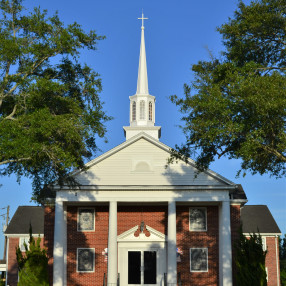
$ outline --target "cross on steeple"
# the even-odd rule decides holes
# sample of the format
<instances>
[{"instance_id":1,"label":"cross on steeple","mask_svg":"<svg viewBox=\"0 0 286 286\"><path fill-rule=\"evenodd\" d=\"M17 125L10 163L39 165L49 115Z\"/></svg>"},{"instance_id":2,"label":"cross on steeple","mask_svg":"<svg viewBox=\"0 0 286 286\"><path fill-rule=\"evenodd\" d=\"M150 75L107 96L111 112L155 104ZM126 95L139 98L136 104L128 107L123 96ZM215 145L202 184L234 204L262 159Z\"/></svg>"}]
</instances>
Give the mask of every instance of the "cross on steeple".
<instances>
[{"instance_id":1,"label":"cross on steeple","mask_svg":"<svg viewBox=\"0 0 286 286\"><path fill-rule=\"evenodd\" d=\"M145 29L144 28L144 20L149 18L144 18L143 9L142 11L142 17L137 19L143 20L142 21L142 25L141 28Z\"/></svg>"}]
</instances>

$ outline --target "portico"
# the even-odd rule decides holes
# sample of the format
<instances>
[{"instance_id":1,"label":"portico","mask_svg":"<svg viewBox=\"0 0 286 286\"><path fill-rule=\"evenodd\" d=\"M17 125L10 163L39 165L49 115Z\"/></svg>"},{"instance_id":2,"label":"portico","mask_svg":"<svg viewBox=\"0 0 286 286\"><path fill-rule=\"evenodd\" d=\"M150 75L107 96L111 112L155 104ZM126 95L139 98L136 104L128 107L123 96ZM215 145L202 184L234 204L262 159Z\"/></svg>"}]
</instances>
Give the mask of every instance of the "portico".
<instances>
[{"instance_id":1,"label":"portico","mask_svg":"<svg viewBox=\"0 0 286 286\"><path fill-rule=\"evenodd\" d=\"M187 190L165 190L163 194L161 190L121 190L113 191L109 190L103 191L101 196L96 190L90 191L77 191L63 190L57 192L55 219L54 262L53 266L54 270L54 285L59 286L67 285L66 279L67 255L67 250L66 217L65 212L67 205L81 204L94 205L95 209L98 204L108 202L109 206L108 251L108 260L107 285L117 285L118 272L120 275L121 285L130 285L125 282L128 276L128 264L124 265L128 251L155 251L161 260L157 262L157 266L163 266L156 273L156 285L163 285L164 277L164 273L167 273L167 277L168 285L177 285L176 234L176 205L188 204L188 206L201 204L205 205L209 204L218 206L219 210L219 224L221 230L219 234L219 244L225 246L219 248L220 266L220 285L232 285L232 275L230 267L232 260L230 222L230 202L227 190L215 190L203 192L194 190ZM145 204L164 204L168 206L168 219L167 236L157 231L150 226L146 226L147 231L151 232L150 238L146 238L144 234L140 233L137 239L134 235L139 226L137 226L118 236L117 229L117 206L121 204L130 203L138 204L138 202ZM121 262L119 266L117 262Z\"/></svg>"}]
</instances>

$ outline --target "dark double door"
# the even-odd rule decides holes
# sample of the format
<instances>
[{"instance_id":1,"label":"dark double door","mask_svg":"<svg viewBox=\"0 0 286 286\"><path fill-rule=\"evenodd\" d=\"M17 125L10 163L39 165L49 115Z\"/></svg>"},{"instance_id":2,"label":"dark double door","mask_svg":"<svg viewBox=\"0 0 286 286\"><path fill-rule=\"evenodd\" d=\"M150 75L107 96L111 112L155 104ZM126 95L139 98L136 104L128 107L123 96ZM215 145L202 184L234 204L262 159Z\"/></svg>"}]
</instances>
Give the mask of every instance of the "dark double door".
<instances>
[{"instance_id":1,"label":"dark double door","mask_svg":"<svg viewBox=\"0 0 286 286\"><path fill-rule=\"evenodd\" d=\"M128 251L128 285L157 285L157 251L148 251L142 250L137 251L133 250L134 251Z\"/></svg>"}]
</instances>

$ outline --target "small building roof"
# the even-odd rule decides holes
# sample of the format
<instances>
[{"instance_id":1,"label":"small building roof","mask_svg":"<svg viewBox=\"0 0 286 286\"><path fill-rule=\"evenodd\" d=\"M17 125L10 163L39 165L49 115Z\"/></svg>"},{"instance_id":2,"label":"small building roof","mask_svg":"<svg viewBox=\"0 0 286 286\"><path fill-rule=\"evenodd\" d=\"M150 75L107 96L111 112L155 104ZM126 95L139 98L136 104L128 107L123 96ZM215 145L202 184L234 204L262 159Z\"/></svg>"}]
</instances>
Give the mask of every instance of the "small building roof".
<instances>
[{"instance_id":1,"label":"small building roof","mask_svg":"<svg viewBox=\"0 0 286 286\"><path fill-rule=\"evenodd\" d=\"M268 234L266 233L273 234L280 234L281 232L278 226L271 213L266 205L245 205L245 206L241 208L241 215L242 229L243 233L258 233Z\"/></svg>"},{"instance_id":2,"label":"small building roof","mask_svg":"<svg viewBox=\"0 0 286 286\"><path fill-rule=\"evenodd\" d=\"M43 208L39 206L19 206L16 211L9 224L5 232L5 235L14 234L29 234L30 223L31 225L33 234L43 234L44 232L44 208Z\"/></svg>"},{"instance_id":3,"label":"small building roof","mask_svg":"<svg viewBox=\"0 0 286 286\"><path fill-rule=\"evenodd\" d=\"M237 184L237 188L236 189L232 194L232 199L247 200L247 197L241 184Z\"/></svg>"}]
</instances>

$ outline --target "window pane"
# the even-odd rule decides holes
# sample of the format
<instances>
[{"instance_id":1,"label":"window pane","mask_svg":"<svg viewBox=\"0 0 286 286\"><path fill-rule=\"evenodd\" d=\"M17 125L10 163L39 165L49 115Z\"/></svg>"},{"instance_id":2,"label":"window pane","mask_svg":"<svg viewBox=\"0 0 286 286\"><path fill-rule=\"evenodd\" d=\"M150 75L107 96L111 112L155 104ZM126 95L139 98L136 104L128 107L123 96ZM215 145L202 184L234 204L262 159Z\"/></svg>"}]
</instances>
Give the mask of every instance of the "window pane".
<instances>
[{"instance_id":1,"label":"window pane","mask_svg":"<svg viewBox=\"0 0 286 286\"><path fill-rule=\"evenodd\" d=\"M144 251L144 284L157 284L156 281L156 251Z\"/></svg>"},{"instance_id":2,"label":"window pane","mask_svg":"<svg viewBox=\"0 0 286 286\"><path fill-rule=\"evenodd\" d=\"M132 107L132 121L135 121L136 119L136 102L133 102Z\"/></svg>"},{"instance_id":3,"label":"window pane","mask_svg":"<svg viewBox=\"0 0 286 286\"><path fill-rule=\"evenodd\" d=\"M194 249L190 249L190 267L191 272L207 272L208 270L208 252L207 248L192 248Z\"/></svg>"},{"instance_id":4,"label":"window pane","mask_svg":"<svg viewBox=\"0 0 286 286\"><path fill-rule=\"evenodd\" d=\"M140 119L143 120L145 119L145 102L144 101L140 101Z\"/></svg>"},{"instance_id":5,"label":"window pane","mask_svg":"<svg viewBox=\"0 0 286 286\"><path fill-rule=\"evenodd\" d=\"M152 104L153 103L149 102L149 120L152 121Z\"/></svg>"},{"instance_id":6,"label":"window pane","mask_svg":"<svg viewBox=\"0 0 286 286\"><path fill-rule=\"evenodd\" d=\"M190 230L193 231L206 231L207 227L207 213L206 208L190 208Z\"/></svg>"},{"instance_id":7,"label":"window pane","mask_svg":"<svg viewBox=\"0 0 286 286\"><path fill-rule=\"evenodd\" d=\"M139 251L129 251L128 254L128 284L141 284L141 252Z\"/></svg>"}]
</instances>

